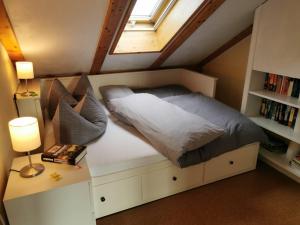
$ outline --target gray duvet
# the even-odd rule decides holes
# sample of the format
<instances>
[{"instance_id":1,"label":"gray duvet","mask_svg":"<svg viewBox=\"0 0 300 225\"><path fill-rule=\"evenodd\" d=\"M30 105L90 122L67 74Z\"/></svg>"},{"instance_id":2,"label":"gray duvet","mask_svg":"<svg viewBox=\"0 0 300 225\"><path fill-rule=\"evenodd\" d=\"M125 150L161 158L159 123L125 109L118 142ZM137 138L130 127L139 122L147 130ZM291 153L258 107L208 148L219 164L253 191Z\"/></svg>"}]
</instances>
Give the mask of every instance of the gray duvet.
<instances>
[{"instance_id":1,"label":"gray duvet","mask_svg":"<svg viewBox=\"0 0 300 225\"><path fill-rule=\"evenodd\" d=\"M181 167L185 167L205 161L224 153L254 142L264 142L268 140L262 129L256 125L250 120L237 111L223 104L216 100L197 93L192 93L192 94L168 97L163 99L168 102L176 105L189 112L200 116L225 130L225 134L211 142L200 148L183 154L178 160Z\"/></svg>"}]
</instances>

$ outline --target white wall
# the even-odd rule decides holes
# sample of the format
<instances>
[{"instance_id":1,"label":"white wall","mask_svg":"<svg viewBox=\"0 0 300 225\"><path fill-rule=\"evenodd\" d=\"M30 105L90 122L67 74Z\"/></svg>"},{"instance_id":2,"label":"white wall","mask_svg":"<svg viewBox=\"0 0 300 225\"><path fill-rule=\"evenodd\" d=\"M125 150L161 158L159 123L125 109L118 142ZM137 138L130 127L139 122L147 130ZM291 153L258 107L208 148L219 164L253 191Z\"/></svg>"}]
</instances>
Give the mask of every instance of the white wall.
<instances>
[{"instance_id":1,"label":"white wall","mask_svg":"<svg viewBox=\"0 0 300 225\"><path fill-rule=\"evenodd\" d=\"M216 58L214 59L203 67L203 73L207 74L212 75L219 78L218 81L216 93L216 98L226 104L238 110L239 112L241 105L242 97L247 65L250 46L250 42L251 36L248 36Z\"/></svg>"},{"instance_id":2,"label":"white wall","mask_svg":"<svg viewBox=\"0 0 300 225\"><path fill-rule=\"evenodd\" d=\"M0 206L0 214L4 216L4 210L2 202L3 197L5 189L8 172L14 154L12 150L11 145L8 128L8 121L18 116L17 115L15 105L13 99L14 94L17 87L17 81L14 68L6 52L1 43L0 44L0 104L1 102L0 111L0 199L1 197Z\"/></svg>"}]
</instances>

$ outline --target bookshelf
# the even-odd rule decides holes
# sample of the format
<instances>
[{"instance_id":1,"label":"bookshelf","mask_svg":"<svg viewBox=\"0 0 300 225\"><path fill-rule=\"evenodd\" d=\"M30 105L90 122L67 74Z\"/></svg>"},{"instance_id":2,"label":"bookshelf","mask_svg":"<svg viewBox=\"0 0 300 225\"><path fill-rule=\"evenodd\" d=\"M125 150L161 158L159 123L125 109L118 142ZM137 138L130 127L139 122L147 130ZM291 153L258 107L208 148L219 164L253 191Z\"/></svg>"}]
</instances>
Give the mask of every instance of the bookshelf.
<instances>
[{"instance_id":1,"label":"bookshelf","mask_svg":"<svg viewBox=\"0 0 300 225\"><path fill-rule=\"evenodd\" d=\"M265 79L265 74L270 73L280 75L289 78L293 78L300 79L300 55L296 53L300 51L300 46L296 41L295 37L300 38L300 31L295 31L293 25L296 16L300 21L300 16L295 9L300 7L300 1L287 0L284 5L281 0L269 0L262 5L256 10L252 35L244 88L242 103L241 112L247 116L255 123L264 129L270 132L280 136L289 143L287 153L283 154L273 153L261 147L259 156L261 160L298 182L300 183L300 169L290 166L289 162L296 154L300 153L300 99L264 89ZM269 119L261 115L260 111L263 98L278 103L298 109L298 114L293 128L282 124L274 120ZM291 25L278 27L279 22L284 20L291 21ZM276 35L276 39L270 37Z\"/></svg>"}]
</instances>

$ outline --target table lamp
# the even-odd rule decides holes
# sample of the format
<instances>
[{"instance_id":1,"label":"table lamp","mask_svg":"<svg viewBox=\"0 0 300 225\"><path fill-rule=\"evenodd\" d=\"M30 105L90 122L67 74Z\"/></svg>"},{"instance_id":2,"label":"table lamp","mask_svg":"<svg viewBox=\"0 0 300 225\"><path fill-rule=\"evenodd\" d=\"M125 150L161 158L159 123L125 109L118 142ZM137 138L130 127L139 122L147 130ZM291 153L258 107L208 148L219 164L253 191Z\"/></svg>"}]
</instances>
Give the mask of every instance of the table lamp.
<instances>
[{"instance_id":1,"label":"table lamp","mask_svg":"<svg viewBox=\"0 0 300 225\"><path fill-rule=\"evenodd\" d=\"M24 167L20 170L20 176L27 178L34 177L40 174L44 171L44 165L36 163L32 163L30 153L30 151L34 150L41 146L38 122L35 117L20 117L9 121L9 130L13 149L18 152L27 152L29 160L29 164Z\"/></svg>"},{"instance_id":2,"label":"table lamp","mask_svg":"<svg viewBox=\"0 0 300 225\"><path fill-rule=\"evenodd\" d=\"M34 77L33 66L32 62L18 61L20 62L16 62L16 66L18 79L25 79L26 85L26 92L21 93L22 96L32 96L36 95L35 92L31 91L28 91L28 87L27 82L28 79L33 79Z\"/></svg>"}]
</instances>

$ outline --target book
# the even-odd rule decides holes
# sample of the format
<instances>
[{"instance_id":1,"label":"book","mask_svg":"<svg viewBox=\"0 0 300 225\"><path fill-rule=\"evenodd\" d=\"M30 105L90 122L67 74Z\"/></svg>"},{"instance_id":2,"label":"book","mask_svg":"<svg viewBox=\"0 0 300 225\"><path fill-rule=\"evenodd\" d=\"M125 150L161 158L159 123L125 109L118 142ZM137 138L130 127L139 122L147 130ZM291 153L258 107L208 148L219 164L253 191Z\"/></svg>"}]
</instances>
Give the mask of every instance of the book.
<instances>
[{"instance_id":1,"label":"book","mask_svg":"<svg viewBox=\"0 0 300 225\"><path fill-rule=\"evenodd\" d=\"M287 92L287 96L292 96L292 92L294 83L294 79L292 78L289 79L289 84Z\"/></svg>"},{"instance_id":2,"label":"book","mask_svg":"<svg viewBox=\"0 0 300 225\"><path fill-rule=\"evenodd\" d=\"M274 74L273 77L273 82L272 91L274 91L275 93L277 86L278 75Z\"/></svg>"},{"instance_id":3,"label":"book","mask_svg":"<svg viewBox=\"0 0 300 225\"><path fill-rule=\"evenodd\" d=\"M273 74L269 74L269 78L268 89L269 91L273 91L274 81L274 79L275 75Z\"/></svg>"},{"instance_id":4,"label":"book","mask_svg":"<svg viewBox=\"0 0 300 225\"><path fill-rule=\"evenodd\" d=\"M293 118L293 119L291 127L294 128L295 127L296 119L297 119L298 109L295 108L295 112Z\"/></svg>"},{"instance_id":5,"label":"book","mask_svg":"<svg viewBox=\"0 0 300 225\"><path fill-rule=\"evenodd\" d=\"M86 146L72 145L54 145L51 147L43 153L42 152L41 159L43 161L58 163L63 163L72 165L76 165L86 154L87 153L86 148Z\"/></svg>"},{"instance_id":6,"label":"book","mask_svg":"<svg viewBox=\"0 0 300 225\"><path fill-rule=\"evenodd\" d=\"M286 109L284 113L284 117L283 124L287 126L288 126L289 117L291 110L292 107L290 106L286 106Z\"/></svg>"},{"instance_id":7,"label":"book","mask_svg":"<svg viewBox=\"0 0 300 225\"><path fill-rule=\"evenodd\" d=\"M296 155L293 159L293 161L294 161L300 165L300 154Z\"/></svg>"},{"instance_id":8,"label":"book","mask_svg":"<svg viewBox=\"0 0 300 225\"><path fill-rule=\"evenodd\" d=\"M266 91L268 89L269 79L269 75L267 72L265 75L264 88Z\"/></svg>"},{"instance_id":9,"label":"book","mask_svg":"<svg viewBox=\"0 0 300 225\"><path fill-rule=\"evenodd\" d=\"M291 110L288 122L288 126L291 127L292 127L294 115L295 115L295 108L293 107L292 106Z\"/></svg>"},{"instance_id":10,"label":"book","mask_svg":"<svg viewBox=\"0 0 300 225\"><path fill-rule=\"evenodd\" d=\"M282 84L280 94L287 95L289 84L289 79L286 77L284 77L282 81Z\"/></svg>"},{"instance_id":11,"label":"book","mask_svg":"<svg viewBox=\"0 0 300 225\"><path fill-rule=\"evenodd\" d=\"M282 81L283 77L282 76L278 76L276 87L276 93L280 93L281 85L282 85Z\"/></svg>"},{"instance_id":12,"label":"book","mask_svg":"<svg viewBox=\"0 0 300 225\"><path fill-rule=\"evenodd\" d=\"M297 155L290 161L290 165L296 168L300 169L300 154Z\"/></svg>"},{"instance_id":13,"label":"book","mask_svg":"<svg viewBox=\"0 0 300 225\"><path fill-rule=\"evenodd\" d=\"M300 164L297 163L293 160L290 161L290 166L291 166L300 170Z\"/></svg>"},{"instance_id":14,"label":"book","mask_svg":"<svg viewBox=\"0 0 300 225\"><path fill-rule=\"evenodd\" d=\"M294 81L292 91L291 96L294 97L298 98L299 97L300 87L300 80L298 79L294 79Z\"/></svg>"}]
</instances>

